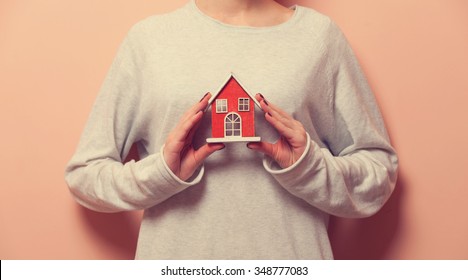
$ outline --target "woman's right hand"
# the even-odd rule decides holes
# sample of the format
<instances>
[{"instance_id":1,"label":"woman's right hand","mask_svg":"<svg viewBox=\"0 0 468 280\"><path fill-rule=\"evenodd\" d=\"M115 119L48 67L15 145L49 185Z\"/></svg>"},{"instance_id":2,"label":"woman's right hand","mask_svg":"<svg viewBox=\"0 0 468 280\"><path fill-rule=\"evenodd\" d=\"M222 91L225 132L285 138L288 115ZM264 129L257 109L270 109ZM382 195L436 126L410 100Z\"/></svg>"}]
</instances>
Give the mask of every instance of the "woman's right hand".
<instances>
[{"instance_id":1,"label":"woman's right hand","mask_svg":"<svg viewBox=\"0 0 468 280\"><path fill-rule=\"evenodd\" d=\"M189 110L187 110L173 130L171 131L166 140L163 151L163 156L166 163L174 174L184 181L188 180L192 176L195 171L203 162L206 158L216 151L223 149L225 147L223 143L206 144L197 149L193 148L193 138L203 116L205 110L208 104L211 94L207 93L198 103L193 105Z\"/></svg>"}]
</instances>

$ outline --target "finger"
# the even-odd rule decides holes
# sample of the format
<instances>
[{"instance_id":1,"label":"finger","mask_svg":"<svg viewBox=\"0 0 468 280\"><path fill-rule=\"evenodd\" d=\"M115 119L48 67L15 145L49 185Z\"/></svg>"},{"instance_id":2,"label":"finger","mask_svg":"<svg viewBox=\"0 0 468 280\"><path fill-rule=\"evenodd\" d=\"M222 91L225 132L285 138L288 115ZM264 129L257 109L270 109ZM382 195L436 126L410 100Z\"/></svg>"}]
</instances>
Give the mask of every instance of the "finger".
<instances>
[{"instance_id":1,"label":"finger","mask_svg":"<svg viewBox=\"0 0 468 280\"><path fill-rule=\"evenodd\" d=\"M200 100L199 102L193 105L185 112L181 119L181 121L185 121L191 117L192 115L196 114L200 111L204 111L207 108L209 99L211 98L211 93L207 92Z\"/></svg>"},{"instance_id":2,"label":"finger","mask_svg":"<svg viewBox=\"0 0 468 280\"><path fill-rule=\"evenodd\" d=\"M203 115L202 111L197 112L197 113L186 120L180 123L173 131L173 141L182 142L186 142L190 133L193 131L194 134L195 130L194 128L195 128L197 124L201 121Z\"/></svg>"},{"instance_id":3,"label":"finger","mask_svg":"<svg viewBox=\"0 0 468 280\"><path fill-rule=\"evenodd\" d=\"M295 129L291 126L293 125L287 125L288 122L283 119L279 119L274 117L274 116L269 113L265 113L265 119L282 135L289 139L293 138L295 135Z\"/></svg>"},{"instance_id":4,"label":"finger","mask_svg":"<svg viewBox=\"0 0 468 280\"><path fill-rule=\"evenodd\" d=\"M304 130L302 124L294 119L294 118L278 107L266 101L262 94L258 93L255 97L260 103L263 110L266 112L265 117L268 122L283 136L287 139L291 140L298 136L300 132Z\"/></svg>"},{"instance_id":5,"label":"finger","mask_svg":"<svg viewBox=\"0 0 468 280\"><path fill-rule=\"evenodd\" d=\"M255 99L259 102L260 102L265 99L263 95L261 93L257 93L255 96Z\"/></svg>"},{"instance_id":6,"label":"finger","mask_svg":"<svg viewBox=\"0 0 468 280\"><path fill-rule=\"evenodd\" d=\"M194 136L201 124L201 121L203 117L204 113L204 111L200 111L200 112L202 116L200 118L191 129L189 133L188 134L186 139L191 142Z\"/></svg>"},{"instance_id":7,"label":"finger","mask_svg":"<svg viewBox=\"0 0 468 280\"><path fill-rule=\"evenodd\" d=\"M194 152L193 157L194 155L194 159L197 164L197 165L202 163L206 158L215 152L221 150L225 148L225 145L222 143L210 143L202 146L195 151Z\"/></svg>"},{"instance_id":8,"label":"finger","mask_svg":"<svg viewBox=\"0 0 468 280\"><path fill-rule=\"evenodd\" d=\"M286 112L282 109L274 104L270 102L268 105L268 107L269 107L280 116L286 119L293 120L295 119L290 115L290 114Z\"/></svg>"},{"instance_id":9,"label":"finger","mask_svg":"<svg viewBox=\"0 0 468 280\"><path fill-rule=\"evenodd\" d=\"M305 132L303 124L296 120L290 115L277 106L271 103L266 101L262 94L258 94L255 96L257 100L260 100L262 107L266 113L265 117L279 132L289 140L294 139L299 136L304 136Z\"/></svg>"},{"instance_id":10,"label":"finger","mask_svg":"<svg viewBox=\"0 0 468 280\"><path fill-rule=\"evenodd\" d=\"M203 115L204 111L208 105L208 101L212 94L208 92L202 97L198 103L193 105L190 109L186 111L179 122L176 126L175 130L184 132L183 137L182 135L183 138L192 139L200 123L201 118L200 116L199 120L197 115L201 113ZM189 132L184 131L184 125L193 121L193 116L197 116L196 123L191 127Z\"/></svg>"},{"instance_id":11,"label":"finger","mask_svg":"<svg viewBox=\"0 0 468 280\"><path fill-rule=\"evenodd\" d=\"M264 112L268 113L274 118L281 122L286 126L292 129L294 129L295 125L295 121L294 118L287 113L265 99L262 94L258 93L255 97L260 103L261 107Z\"/></svg>"},{"instance_id":12,"label":"finger","mask_svg":"<svg viewBox=\"0 0 468 280\"><path fill-rule=\"evenodd\" d=\"M192 139L201 120L203 115L203 109L207 106L209 98L211 97L211 93L206 93L197 104L195 104L184 113L180 120L171 132L165 144L175 153L181 151L186 144L188 142ZM197 111L195 110L200 109Z\"/></svg>"},{"instance_id":13,"label":"finger","mask_svg":"<svg viewBox=\"0 0 468 280\"><path fill-rule=\"evenodd\" d=\"M275 153L274 144L267 142L262 141L260 142L251 142L247 144L247 146L248 148L256 151L261 152L273 158Z\"/></svg>"},{"instance_id":14,"label":"finger","mask_svg":"<svg viewBox=\"0 0 468 280\"><path fill-rule=\"evenodd\" d=\"M270 108L269 109L274 111L275 112L279 115L285 118L289 119L293 119L291 115L273 103L272 104L269 100L268 102L265 97L260 93L259 93L254 97L261 103L265 103L263 104Z\"/></svg>"}]
</instances>

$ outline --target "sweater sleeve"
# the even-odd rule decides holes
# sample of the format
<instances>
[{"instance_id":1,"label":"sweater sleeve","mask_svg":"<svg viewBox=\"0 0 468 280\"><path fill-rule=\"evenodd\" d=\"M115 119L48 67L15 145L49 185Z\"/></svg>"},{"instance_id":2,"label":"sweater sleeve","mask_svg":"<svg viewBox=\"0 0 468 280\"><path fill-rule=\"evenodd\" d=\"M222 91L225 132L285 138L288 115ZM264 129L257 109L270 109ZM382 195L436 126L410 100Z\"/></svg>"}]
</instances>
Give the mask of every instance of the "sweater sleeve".
<instances>
[{"instance_id":1,"label":"sweater sleeve","mask_svg":"<svg viewBox=\"0 0 468 280\"><path fill-rule=\"evenodd\" d=\"M331 119L332 126L327 134L320 136L324 145L320 145L308 138L307 149L299 160L292 166L286 169L280 169L271 158L264 158L264 166L287 191L314 206L330 214L343 217L365 217L376 213L385 203L394 189L397 177L397 168L398 162L396 153L391 145L379 110L374 97L351 49L344 36L336 25L332 23L329 31L328 52L329 67L328 71L330 98L329 116L322 116Z\"/></svg>"},{"instance_id":2,"label":"sweater sleeve","mask_svg":"<svg viewBox=\"0 0 468 280\"><path fill-rule=\"evenodd\" d=\"M120 47L98 95L82 135L76 151L66 167L65 178L71 192L75 199L84 206L93 210L103 212L116 212L126 210L144 209L159 203L190 186L199 183L203 174L203 167L194 175L194 179L189 182L182 181L172 173L165 163L162 154L162 147L159 153L152 154L138 161L133 160L126 163L122 163L133 144L141 140L141 136L145 129L142 114L139 108L141 99L138 48L133 29L127 35Z\"/></svg>"}]
</instances>

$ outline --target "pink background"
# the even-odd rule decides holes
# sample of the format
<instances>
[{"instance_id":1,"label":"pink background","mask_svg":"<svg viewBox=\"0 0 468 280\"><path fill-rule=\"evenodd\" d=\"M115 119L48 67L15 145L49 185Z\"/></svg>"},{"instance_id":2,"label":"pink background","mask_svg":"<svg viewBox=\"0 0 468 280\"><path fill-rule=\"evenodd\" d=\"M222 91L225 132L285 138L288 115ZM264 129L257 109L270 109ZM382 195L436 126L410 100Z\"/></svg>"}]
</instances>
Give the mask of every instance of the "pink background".
<instances>
[{"instance_id":1,"label":"pink background","mask_svg":"<svg viewBox=\"0 0 468 280\"><path fill-rule=\"evenodd\" d=\"M80 1L58 0L1 0L0 5L0 124L1 131L0 192L0 259L133 259L141 213L102 214L86 210L75 203L68 192L63 176L65 165L74 151L90 109L118 46L131 25L148 15L170 11L184 4L186 0L162 1L84 0ZM359 59L379 102L393 142L400 155L401 171L396 191L382 211L370 218L358 220L333 219L329 227L336 258L393 259L468 259L468 0L385 0L379 1L357 0L315 1L297 0L298 4L311 7L332 17L346 34ZM282 1L289 5L294 1Z\"/></svg>"}]
</instances>

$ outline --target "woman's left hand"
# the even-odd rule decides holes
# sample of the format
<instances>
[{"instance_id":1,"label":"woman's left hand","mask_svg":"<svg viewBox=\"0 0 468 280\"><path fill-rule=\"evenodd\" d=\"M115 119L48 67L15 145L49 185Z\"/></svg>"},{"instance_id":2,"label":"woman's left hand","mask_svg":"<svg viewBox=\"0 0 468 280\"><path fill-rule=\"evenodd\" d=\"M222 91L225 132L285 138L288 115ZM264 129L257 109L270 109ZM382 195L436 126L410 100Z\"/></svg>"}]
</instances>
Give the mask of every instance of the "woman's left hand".
<instances>
[{"instance_id":1,"label":"woman's left hand","mask_svg":"<svg viewBox=\"0 0 468 280\"><path fill-rule=\"evenodd\" d=\"M265 99L261 94L257 94L255 97L260 103L262 109L265 113L265 119L280 133L280 138L276 143L262 142L252 142L247 144L247 147L253 150L259 151L271 157L278 163L281 168L287 168L296 162L304 152L307 144L307 134L302 124L293 118L288 114L275 105L268 102Z\"/></svg>"}]
</instances>

